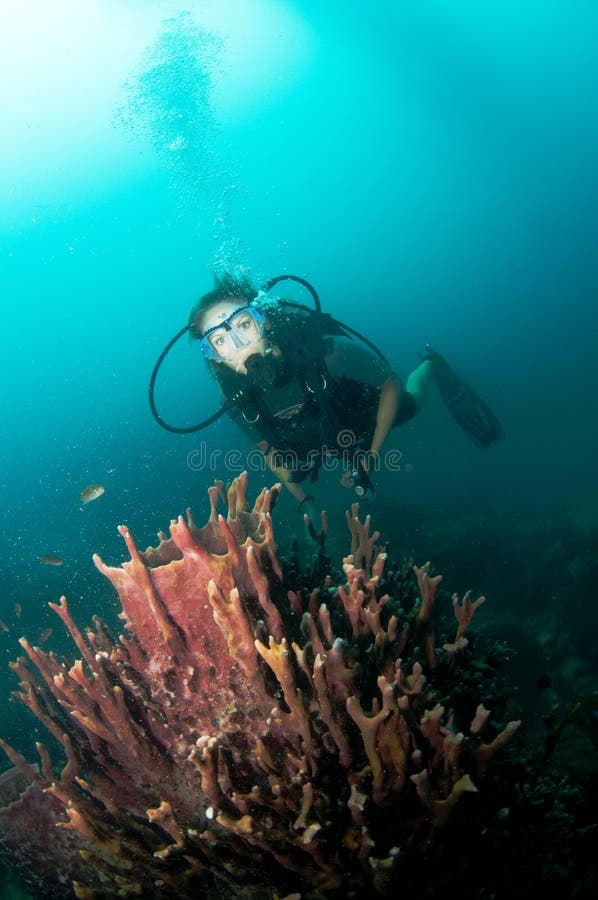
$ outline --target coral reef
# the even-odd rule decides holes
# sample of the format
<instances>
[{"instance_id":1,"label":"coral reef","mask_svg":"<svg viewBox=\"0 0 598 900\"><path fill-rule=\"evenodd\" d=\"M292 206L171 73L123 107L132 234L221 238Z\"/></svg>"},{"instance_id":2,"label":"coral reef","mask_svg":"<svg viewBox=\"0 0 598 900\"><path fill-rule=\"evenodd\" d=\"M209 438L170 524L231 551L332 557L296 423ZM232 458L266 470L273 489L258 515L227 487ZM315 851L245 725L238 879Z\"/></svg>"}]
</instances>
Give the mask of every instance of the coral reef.
<instances>
[{"instance_id":1,"label":"coral reef","mask_svg":"<svg viewBox=\"0 0 598 900\"><path fill-rule=\"evenodd\" d=\"M115 640L98 617L84 635L75 624L65 598L53 606L74 640L81 657L71 664L21 639L26 655L12 665L20 680L18 695L62 746L66 762L59 773L46 746L38 744L40 767L29 764L17 751L0 741L13 765L0 815L0 836L12 861L36 896L115 897L359 897L392 892L414 856L423 861L447 823L486 776L487 766L520 724L495 722L467 631L484 598L456 597L439 611L438 577L428 564L390 568L387 556L356 506L347 515L352 547L338 576L329 571L319 584L301 584L297 566L287 566L276 551L271 512L279 487L262 491L250 509L245 475L224 491L222 483L210 489L211 514L205 527L197 527L190 512L170 525L170 538L160 532L158 547L139 552L127 527L119 527L131 559L115 569L94 556L95 564L120 594L125 633ZM217 513L223 500L227 516Z\"/></svg>"}]
</instances>

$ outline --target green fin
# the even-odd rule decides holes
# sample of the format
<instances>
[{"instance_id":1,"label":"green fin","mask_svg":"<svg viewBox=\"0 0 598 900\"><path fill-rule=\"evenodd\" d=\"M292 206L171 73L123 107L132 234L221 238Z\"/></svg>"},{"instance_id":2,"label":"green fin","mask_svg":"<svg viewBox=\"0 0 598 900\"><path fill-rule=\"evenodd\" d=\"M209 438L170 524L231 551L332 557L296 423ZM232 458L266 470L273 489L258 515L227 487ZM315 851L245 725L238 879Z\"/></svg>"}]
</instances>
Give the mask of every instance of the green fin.
<instances>
[{"instance_id":1,"label":"green fin","mask_svg":"<svg viewBox=\"0 0 598 900\"><path fill-rule=\"evenodd\" d=\"M476 446L484 449L504 437L504 430L499 420L481 397L472 389L457 377L444 358L427 345L425 354L421 358L432 363L432 377L446 406L453 417Z\"/></svg>"}]
</instances>

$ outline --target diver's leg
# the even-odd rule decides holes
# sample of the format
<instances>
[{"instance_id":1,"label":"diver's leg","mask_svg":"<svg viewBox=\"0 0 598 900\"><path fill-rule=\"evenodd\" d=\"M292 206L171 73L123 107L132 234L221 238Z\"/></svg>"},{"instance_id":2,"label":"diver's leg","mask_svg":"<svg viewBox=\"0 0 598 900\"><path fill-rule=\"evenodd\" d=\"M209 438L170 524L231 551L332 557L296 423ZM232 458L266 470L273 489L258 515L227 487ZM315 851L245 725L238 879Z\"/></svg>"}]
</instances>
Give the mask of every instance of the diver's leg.
<instances>
[{"instance_id":1,"label":"diver's leg","mask_svg":"<svg viewBox=\"0 0 598 900\"><path fill-rule=\"evenodd\" d=\"M405 388L408 393L412 395L416 403L418 413L422 409L432 377L432 364L429 360L425 360L408 376Z\"/></svg>"},{"instance_id":2,"label":"diver's leg","mask_svg":"<svg viewBox=\"0 0 598 900\"><path fill-rule=\"evenodd\" d=\"M400 393L398 406L393 423L393 428L404 424L413 418L421 411L432 375L432 368L429 361L424 361L408 376L405 387Z\"/></svg>"}]
</instances>

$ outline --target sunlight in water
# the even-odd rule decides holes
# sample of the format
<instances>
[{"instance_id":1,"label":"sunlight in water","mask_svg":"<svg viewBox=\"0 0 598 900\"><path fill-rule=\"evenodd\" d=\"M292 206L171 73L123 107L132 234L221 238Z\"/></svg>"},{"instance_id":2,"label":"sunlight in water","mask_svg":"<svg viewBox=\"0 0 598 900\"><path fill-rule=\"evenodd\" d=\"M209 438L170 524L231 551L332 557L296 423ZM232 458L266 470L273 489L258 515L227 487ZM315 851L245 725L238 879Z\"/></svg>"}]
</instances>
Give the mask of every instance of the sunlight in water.
<instances>
[{"instance_id":1,"label":"sunlight in water","mask_svg":"<svg viewBox=\"0 0 598 900\"><path fill-rule=\"evenodd\" d=\"M55 154L73 158L82 145L94 144L105 131L128 75L136 68L145 48L153 43L165 19L179 15L182 9L189 11L196 26L212 33L222 42L222 51L212 70L214 111L218 120L236 120L254 112L257 105L285 92L309 61L314 45L309 30L292 5L278 0L196 0L183 4L169 0L70 0L3 0L0 36L0 78L5 87L1 102L3 129L2 168L23 168Z\"/></svg>"}]
</instances>

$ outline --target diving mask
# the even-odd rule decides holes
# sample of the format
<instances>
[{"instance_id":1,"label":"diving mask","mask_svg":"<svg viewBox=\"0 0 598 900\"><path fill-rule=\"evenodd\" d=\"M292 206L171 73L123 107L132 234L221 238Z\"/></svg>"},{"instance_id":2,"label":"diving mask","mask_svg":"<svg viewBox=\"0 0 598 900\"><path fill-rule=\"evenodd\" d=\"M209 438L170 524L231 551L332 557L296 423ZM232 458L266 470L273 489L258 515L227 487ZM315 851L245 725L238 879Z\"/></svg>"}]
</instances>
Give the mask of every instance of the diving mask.
<instances>
[{"instance_id":1,"label":"diving mask","mask_svg":"<svg viewBox=\"0 0 598 900\"><path fill-rule=\"evenodd\" d=\"M234 309L224 320L208 328L200 339L200 348L205 358L212 361L225 360L231 357L235 351L251 346L262 338L265 315L258 309L250 305Z\"/></svg>"}]
</instances>

